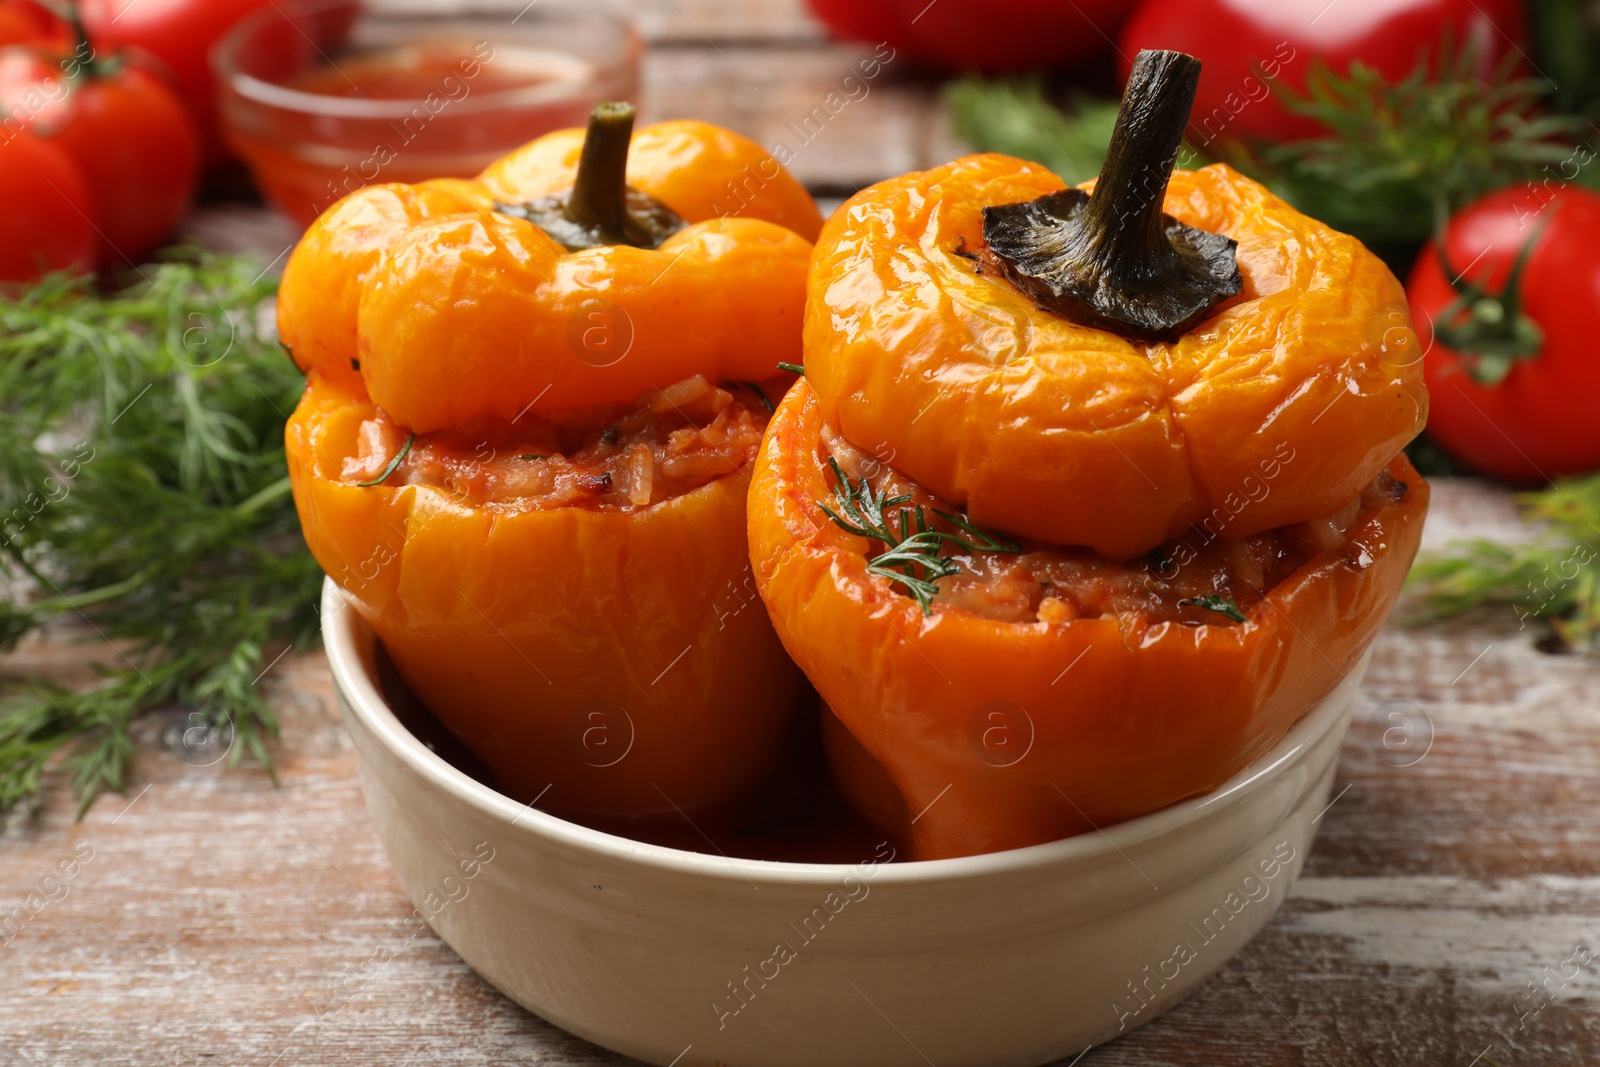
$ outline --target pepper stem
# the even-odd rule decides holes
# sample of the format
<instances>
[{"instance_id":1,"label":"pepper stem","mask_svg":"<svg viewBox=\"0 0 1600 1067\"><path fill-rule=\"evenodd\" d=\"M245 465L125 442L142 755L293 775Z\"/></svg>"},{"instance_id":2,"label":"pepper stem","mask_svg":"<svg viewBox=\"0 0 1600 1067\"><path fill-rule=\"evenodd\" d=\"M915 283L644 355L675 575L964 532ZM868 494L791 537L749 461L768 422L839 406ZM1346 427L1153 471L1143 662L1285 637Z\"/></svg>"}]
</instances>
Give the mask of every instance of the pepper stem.
<instances>
[{"instance_id":1,"label":"pepper stem","mask_svg":"<svg viewBox=\"0 0 1600 1067\"><path fill-rule=\"evenodd\" d=\"M1086 210L1084 225L1110 262L1136 261L1151 253L1161 255L1170 246L1163 238L1163 202L1197 92L1201 61L1182 52L1141 52L1131 71L1099 178Z\"/></svg>"},{"instance_id":2,"label":"pepper stem","mask_svg":"<svg viewBox=\"0 0 1600 1067\"><path fill-rule=\"evenodd\" d=\"M1234 240L1186 225L1164 213L1162 205L1196 93L1201 62L1180 52L1145 50L1135 60L1099 179L1092 195L1068 188L1028 202L984 208L984 236L1003 276L1043 308L1078 323L1145 340L1173 341L1209 316L1216 305L1242 290Z\"/></svg>"},{"instance_id":3,"label":"pepper stem","mask_svg":"<svg viewBox=\"0 0 1600 1067\"><path fill-rule=\"evenodd\" d=\"M627 102L602 102L592 109L572 188L568 191L523 204L495 203L496 211L531 221L569 251L612 245L654 248L687 222L662 203L627 185L626 172L636 108Z\"/></svg>"},{"instance_id":4,"label":"pepper stem","mask_svg":"<svg viewBox=\"0 0 1600 1067\"><path fill-rule=\"evenodd\" d=\"M627 243L623 228L626 215L626 168L636 109L627 102L601 102L591 112L573 187L563 215L574 224L596 231L607 244Z\"/></svg>"}]
</instances>

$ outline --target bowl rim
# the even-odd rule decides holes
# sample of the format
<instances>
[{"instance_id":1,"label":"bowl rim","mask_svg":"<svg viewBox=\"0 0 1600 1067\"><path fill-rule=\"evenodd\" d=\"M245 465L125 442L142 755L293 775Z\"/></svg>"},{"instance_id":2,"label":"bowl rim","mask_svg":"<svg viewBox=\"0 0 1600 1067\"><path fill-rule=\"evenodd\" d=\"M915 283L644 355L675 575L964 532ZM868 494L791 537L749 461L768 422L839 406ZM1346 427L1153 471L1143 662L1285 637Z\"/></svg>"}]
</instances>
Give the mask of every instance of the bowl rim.
<instances>
[{"instance_id":1,"label":"bowl rim","mask_svg":"<svg viewBox=\"0 0 1600 1067\"><path fill-rule=\"evenodd\" d=\"M318 117L379 121L411 118L424 96L401 98L340 97L298 90L245 73L237 64L236 53L246 38L274 18L286 18L274 3L247 14L227 31L213 47L207 60L214 76L225 89L257 105ZM537 106L590 96L589 87L615 65L637 69L645 43L636 23L605 8L562 0L542 0L531 13L538 19L574 19L607 24L619 33L618 51L613 63L592 65L589 75L578 81L561 80L471 94L453 102L450 110L461 115ZM374 11L358 7L357 15L401 23L448 24L471 18L473 11L433 12L406 8ZM350 5L354 0L314 0L301 4L299 10L313 11Z\"/></svg>"},{"instance_id":2,"label":"bowl rim","mask_svg":"<svg viewBox=\"0 0 1600 1067\"><path fill-rule=\"evenodd\" d=\"M348 596L331 578L325 578L320 607L322 634L335 685L347 708L380 743L423 780L508 830L551 840L604 858L680 875L804 887L836 884L873 863L868 857L855 864L762 860L692 852L635 840L576 824L505 796L454 767L414 736L394 715L362 661L355 638L360 627L378 639ZM1356 694L1344 697L1340 691L1359 684L1370 648L1321 701L1300 718L1272 749L1211 792L1182 800L1152 813L1072 837L1016 849L963 857L875 864L873 884L919 884L984 877L1099 859L1128 849L1201 820L1212 811L1236 803L1303 758L1316 741L1339 724Z\"/></svg>"}]
</instances>

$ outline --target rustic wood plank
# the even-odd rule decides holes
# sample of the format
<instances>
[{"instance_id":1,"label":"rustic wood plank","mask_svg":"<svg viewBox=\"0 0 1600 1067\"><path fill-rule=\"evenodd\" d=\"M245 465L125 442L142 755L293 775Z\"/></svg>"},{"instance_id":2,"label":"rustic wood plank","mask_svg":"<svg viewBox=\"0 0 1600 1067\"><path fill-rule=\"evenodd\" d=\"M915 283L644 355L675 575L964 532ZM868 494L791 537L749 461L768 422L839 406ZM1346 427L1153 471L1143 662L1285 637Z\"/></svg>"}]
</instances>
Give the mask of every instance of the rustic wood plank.
<instances>
[{"instance_id":1,"label":"rustic wood plank","mask_svg":"<svg viewBox=\"0 0 1600 1067\"><path fill-rule=\"evenodd\" d=\"M1147 1065L1468 1064L1483 1051L1499 1064L1574 1064L1600 1047L1600 985L1591 968L1537 1001L1527 994L1581 942L1600 948L1600 832L1591 810L1600 757L1600 668L1592 658L1545 656L1505 613L1413 631L1391 626L1381 637L1364 693L1369 722L1358 722L1345 744L1335 793L1303 880L1277 918L1249 948L1174 1012L1078 1061L1086 1067ZM192 767L178 757L181 711L144 722L130 796L103 800L80 825L58 791L32 817L15 816L0 837L0 914L20 904L79 842L94 852L69 883L0 948L0 1063L322 1064L531 1062L578 1066L628 1062L565 1035L499 997L428 932L409 940L395 926L409 912L363 808L349 740L338 723L323 657L289 655L262 683L285 725L277 790L257 768ZM1504 493L1470 482L1439 484L1428 543L1473 531L1524 536ZM69 629L0 660L0 674L42 671L79 683L105 646L68 645ZM1433 743L1420 760L1383 736L1390 725L1375 708L1405 700ZM384 949L395 956L364 978L360 968Z\"/></svg>"},{"instance_id":2,"label":"rustic wood plank","mask_svg":"<svg viewBox=\"0 0 1600 1067\"><path fill-rule=\"evenodd\" d=\"M802 0L764 0L760 4L745 0L640 0L626 7L627 14L635 20L643 34L656 46L684 45L697 48L708 44L745 43L764 45L818 41L824 39L825 31L806 9Z\"/></svg>"},{"instance_id":3,"label":"rustic wood plank","mask_svg":"<svg viewBox=\"0 0 1600 1067\"><path fill-rule=\"evenodd\" d=\"M903 57L894 56L874 67L875 49L849 43L830 43L804 47L727 47L709 55L703 50L656 50L645 61L642 117L647 120L693 116L731 127L773 150L795 176L817 191L844 195L884 178L942 163L969 151L948 133L948 117L936 83L910 69Z\"/></svg>"},{"instance_id":4,"label":"rustic wood plank","mask_svg":"<svg viewBox=\"0 0 1600 1067\"><path fill-rule=\"evenodd\" d=\"M602 0L596 5L631 18L648 41L655 46L712 47L726 43L781 44L822 40L826 31L809 13L801 0ZM502 10L508 21L534 6L529 0L367 0L369 9L439 13L466 8L477 12Z\"/></svg>"}]
</instances>

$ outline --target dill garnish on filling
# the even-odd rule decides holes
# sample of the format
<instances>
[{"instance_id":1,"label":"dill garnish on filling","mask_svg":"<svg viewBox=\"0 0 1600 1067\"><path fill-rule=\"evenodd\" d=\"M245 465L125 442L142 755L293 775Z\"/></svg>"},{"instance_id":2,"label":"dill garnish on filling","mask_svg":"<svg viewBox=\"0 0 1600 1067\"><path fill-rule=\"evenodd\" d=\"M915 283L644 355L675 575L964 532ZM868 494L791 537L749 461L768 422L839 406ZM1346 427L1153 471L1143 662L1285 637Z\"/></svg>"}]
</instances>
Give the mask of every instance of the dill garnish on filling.
<instances>
[{"instance_id":1,"label":"dill garnish on filling","mask_svg":"<svg viewBox=\"0 0 1600 1067\"><path fill-rule=\"evenodd\" d=\"M887 495L886 491L874 490L865 476L854 484L831 455L827 461L835 479L833 506L819 500L817 504L836 525L850 533L880 543L885 547L870 558L866 571L902 586L918 602L924 616L931 615L938 580L960 573L960 563L941 554L947 544L975 552L1020 553L1020 546L1006 538L981 530L956 515L933 508L933 513L962 532L945 532L930 526L924 505L908 506L913 498L908 495ZM897 508L892 517L885 512Z\"/></svg>"}]
</instances>

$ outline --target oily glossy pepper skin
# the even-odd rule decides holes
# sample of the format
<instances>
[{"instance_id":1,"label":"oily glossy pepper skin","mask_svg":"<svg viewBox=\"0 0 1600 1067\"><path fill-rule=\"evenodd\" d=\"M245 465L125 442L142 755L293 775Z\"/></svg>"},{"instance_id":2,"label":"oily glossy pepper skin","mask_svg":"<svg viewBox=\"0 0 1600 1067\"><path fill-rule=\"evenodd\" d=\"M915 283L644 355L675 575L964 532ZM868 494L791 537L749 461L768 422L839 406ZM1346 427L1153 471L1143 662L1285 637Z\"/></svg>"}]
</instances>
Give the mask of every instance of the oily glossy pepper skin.
<instances>
[{"instance_id":1,"label":"oily glossy pepper skin","mask_svg":"<svg viewBox=\"0 0 1600 1067\"><path fill-rule=\"evenodd\" d=\"M804 381L792 388L769 426L751 488L750 544L758 584L785 646L833 710L826 729L835 776L856 805L904 837L917 860L967 855L1037 844L1134 817L1215 787L1264 753L1357 662L1387 616L1419 544L1429 489L1401 455L1386 467L1406 487L1404 497L1351 532L1348 549L1315 556L1250 610L1249 623L1194 626L1129 617L1086 618L1058 624L1001 622L954 610L924 617L911 597L865 570L864 542L831 522L816 502L832 499L821 436L826 408Z\"/></svg>"},{"instance_id":2,"label":"oily glossy pepper skin","mask_svg":"<svg viewBox=\"0 0 1600 1067\"><path fill-rule=\"evenodd\" d=\"M1357 495L1422 426L1427 410L1418 342L1410 327L1404 290L1384 265L1354 239L1330 230L1224 165L1173 173L1164 210L1184 223L1235 239L1244 288L1238 297L1174 343L1142 342L1072 323L1038 308L984 260L982 208L1030 200L1065 187L1051 171L1012 157L984 153L878 184L852 197L825 225L813 259L805 326L806 371L824 417L857 446L872 452L945 499L964 506L973 523L1062 545L1085 545L1118 560L1141 554L1198 522L1231 538L1325 515ZM1299 450L1265 500L1241 507L1253 470L1286 441Z\"/></svg>"},{"instance_id":3,"label":"oily glossy pepper skin","mask_svg":"<svg viewBox=\"0 0 1600 1067\"><path fill-rule=\"evenodd\" d=\"M524 202L571 187L583 131L553 132L492 165L475 181L446 179L415 186L366 187L334 206L312 226L286 267L280 299L279 334L299 365L352 385L358 374L369 395L397 421L421 433L483 417L511 419L536 402L541 414L630 401L642 392L700 373L719 379L764 379L774 371L771 347L798 348L805 272L820 216L802 187L755 143L707 123L661 123L635 133L627 167L629 185L660 200L690 223L655 250L611 246L569 253L529 222L492 212L493 201Z\"/></svg>"},{"instance_id":4,"label":"oily glossy pepper skin","mask_svg":"<svg viewBox=\"0 0 1600 1067\"><path fill-rule=\"evenodd\" d=\"M285 268L278 305L278 332L298 368L357 390L366 389L359 362L358 309L364 284L395 241L412 229L432 219L489 210L493 201L475 181L442 179L414 185L386 184L366 187L333 205L317 219L299 241Z\"/></svg>"},{"instance_id":5,"label":"oily glossy pepper skin","mask_svg":"<svg viewBox=\"0 0 1600 1067\"><path fill-rule=\"evenodd\" d=\"M383 642L406 682L487 767L505 793L577 817L680 817L729 803L773 771L784 750L804 683L755 600L745 537L749 466L650 505L539 507L495 500L477 503L443 485L351 478L346 461L361 454L362 425L382 410L405 431L497 429L525 413L581 425L686 377L767 379L778 361L799 361L804 269L820 218L802 189L753 143L702 123L666 123L635 134L628 178L692 223L656 250L604 246L569 255L529 223L493 212L495 200L529 199L570 187L581 133L554 133L493 166L478 180L369 187L323 214L291 257L279 299L280 332L309 385L285 432L289 471L307 545ZM588 331L627 327L631 344L596 353L583 346ZM747 165L763 178L730 207L729 182L743 181ZM599 326L588 317L587 299L604 299Z\"/></svg>"},{"instance_id":6,"label":"oily glossy pepper skin","mask_svg":"<svg viewBox=\"0 0 1600 1067\"><path fill-rule=\"evenodd\" d=\"M801 681L759 607L744 608L749 573L745 534L746 470L637 512L561 508L548 510L463 505L445 489L419 485L359 487L339 479L339 467L374 406L335 384L314 379L287 428L289 467L304 535L315 557L373 627L414 692L483 760L507 794L529 801L550 787L540 806L565 812L636 816L703 810L734 797L767 773L779 755Z\"/></svg>"}]
</instances>

